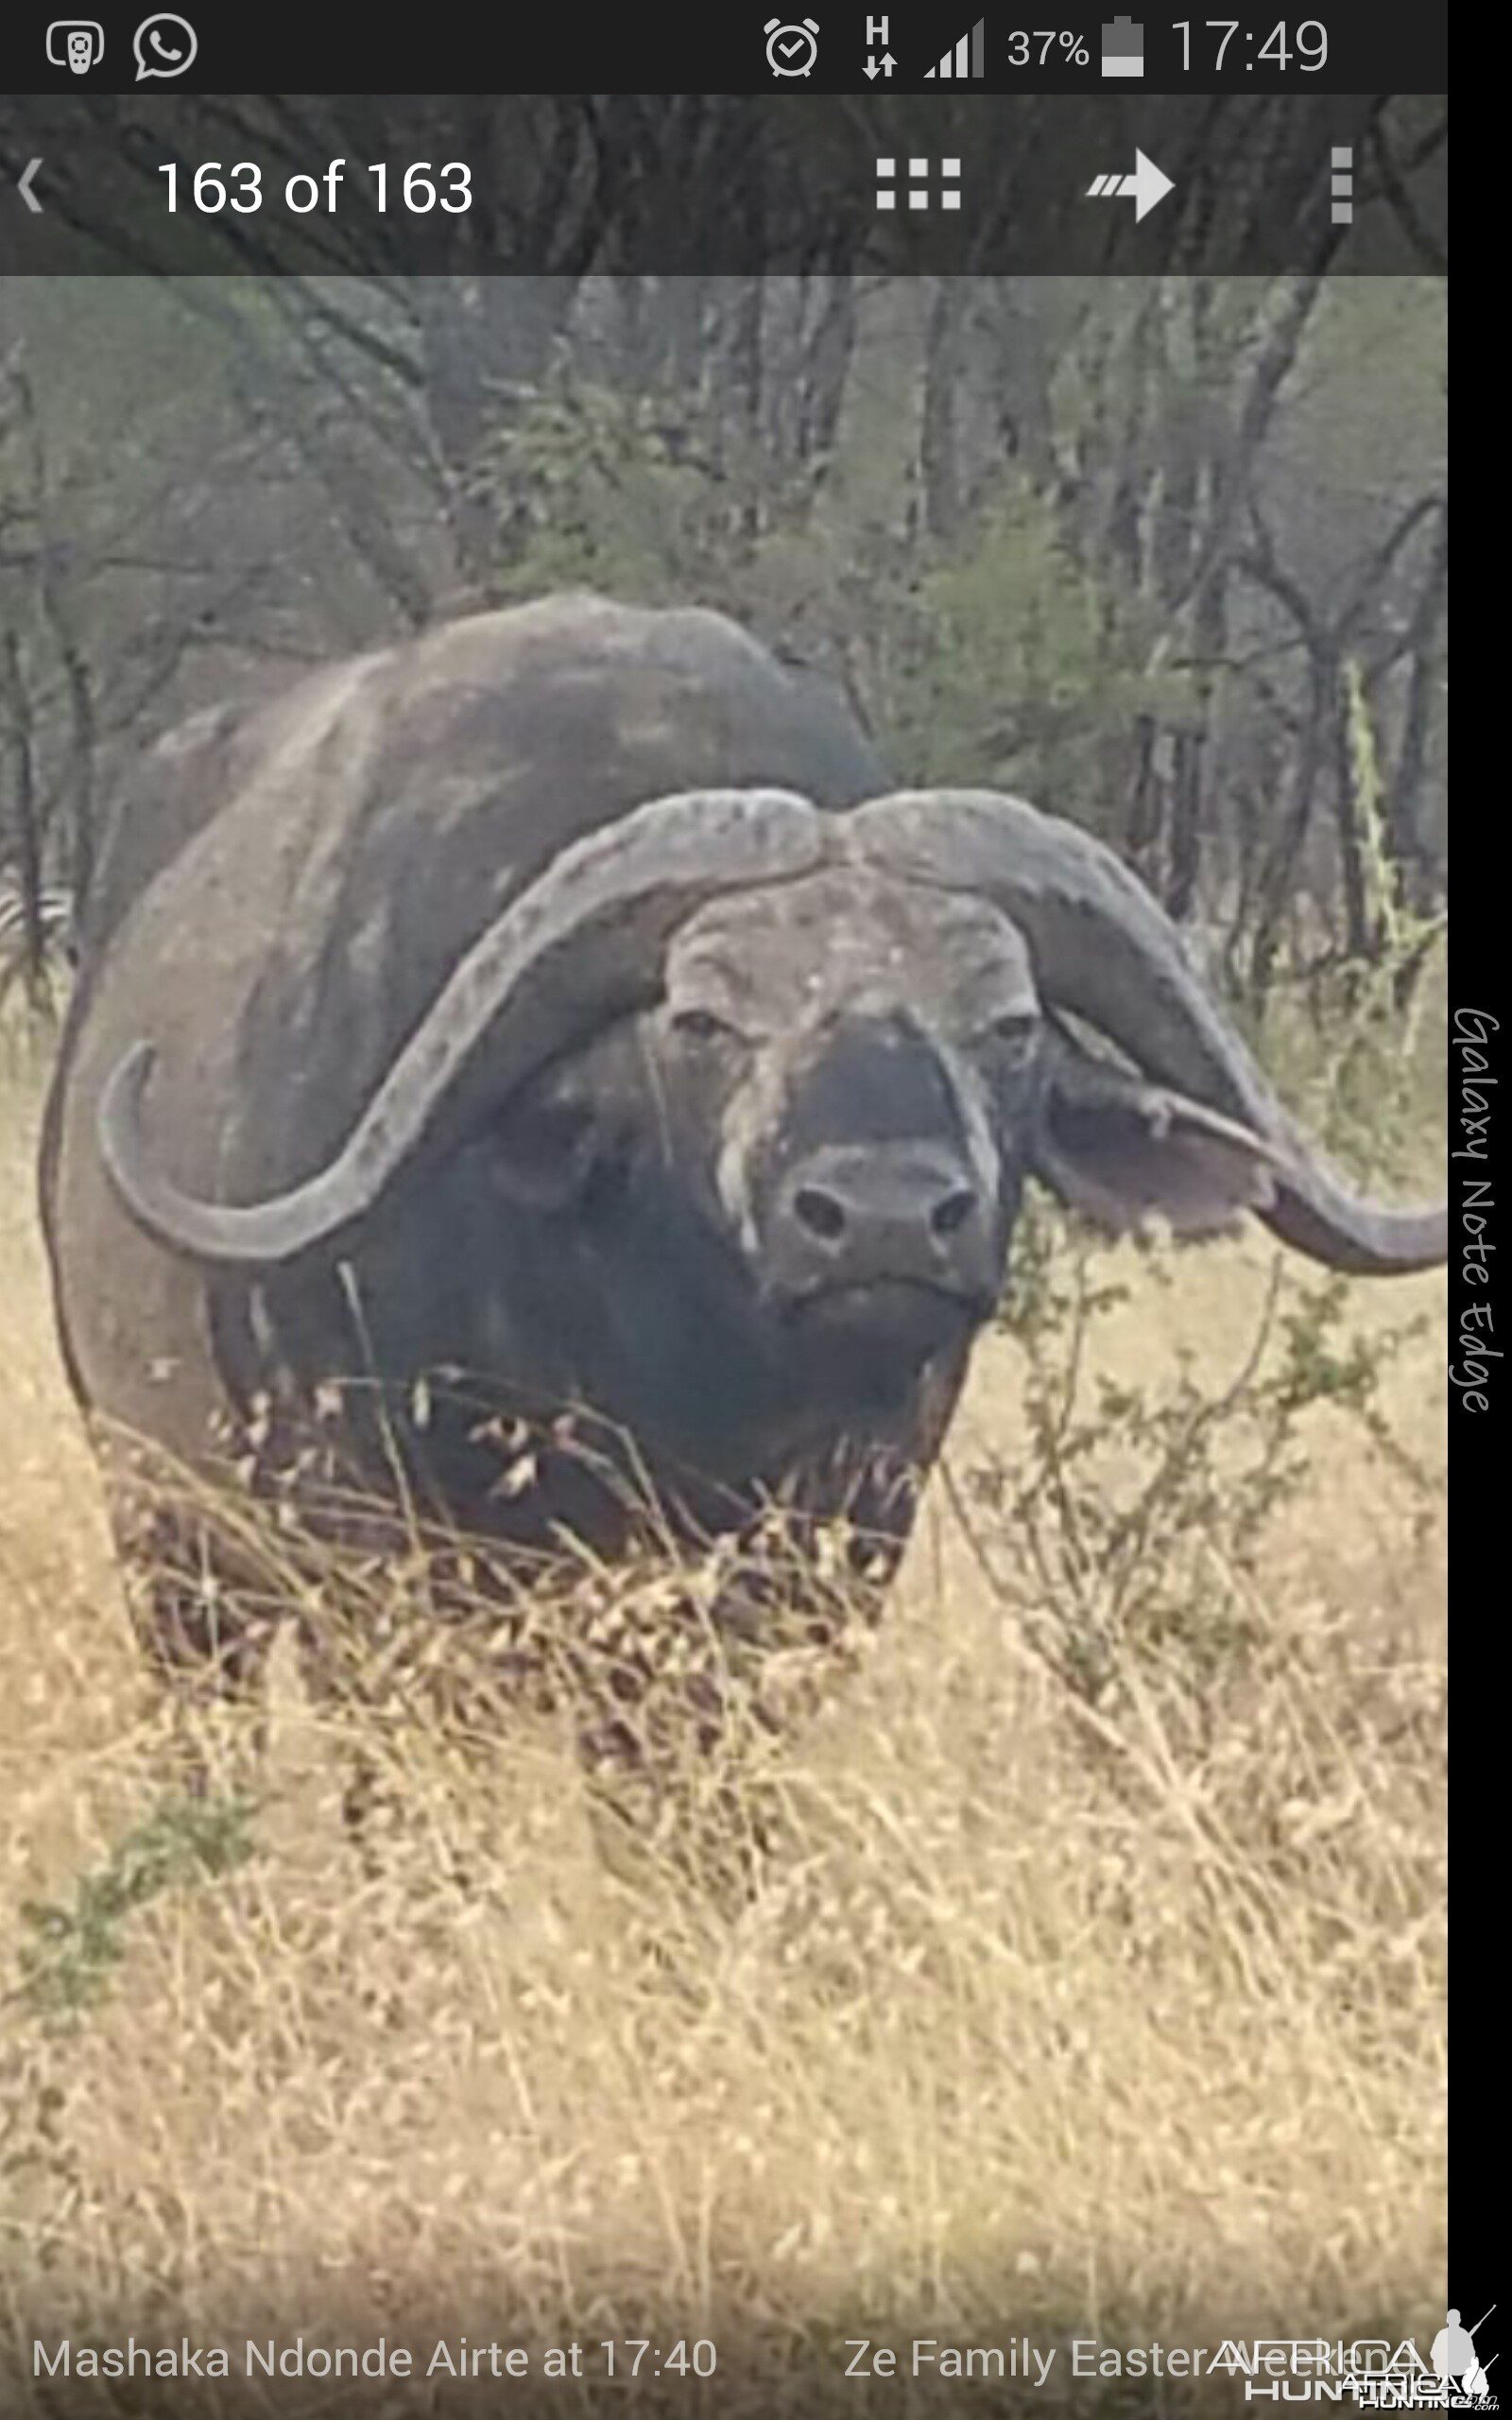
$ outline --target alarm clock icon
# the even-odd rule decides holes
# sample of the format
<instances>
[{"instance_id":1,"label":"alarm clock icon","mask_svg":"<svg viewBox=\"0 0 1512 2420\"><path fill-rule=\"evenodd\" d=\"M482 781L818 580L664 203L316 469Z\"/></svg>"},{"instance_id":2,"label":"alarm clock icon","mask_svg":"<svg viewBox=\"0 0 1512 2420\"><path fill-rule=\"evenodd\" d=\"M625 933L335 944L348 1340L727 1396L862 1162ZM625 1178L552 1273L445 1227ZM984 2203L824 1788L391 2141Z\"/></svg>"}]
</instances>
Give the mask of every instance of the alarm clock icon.
<instances>
[{"instance_id":1,"label":"alarm clock icon","mask_svg":"<svg viewBox=\"0 0 1512 2420\"><path fill-rule=\"evenodd\" d=\"M808 18L799 23L786 23L774 17L763 27L767 36L766 58L772 73L780 77L808 76L816 62L816 38L819 28L816 21Z\"/></svg>"}]
</instances>

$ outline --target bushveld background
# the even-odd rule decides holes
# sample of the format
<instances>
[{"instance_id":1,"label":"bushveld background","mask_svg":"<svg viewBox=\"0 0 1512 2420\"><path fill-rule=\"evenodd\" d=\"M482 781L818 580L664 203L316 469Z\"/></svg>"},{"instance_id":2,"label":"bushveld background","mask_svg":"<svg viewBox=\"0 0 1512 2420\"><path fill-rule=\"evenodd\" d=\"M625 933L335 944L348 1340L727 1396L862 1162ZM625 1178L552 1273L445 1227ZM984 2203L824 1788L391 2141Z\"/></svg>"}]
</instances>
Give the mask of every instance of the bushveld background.
<instances>
[{"instance_id":1,"label":"bushveld background","mask_svg":"<svg viewBox=\"0 0 1512 2420\"><path fill-rule=\"evenodd\" d=\"M1443 2318L1443 1281L1339 1284L1250 1235L1206 1249L1101 1248L1037 1215L882 1632L804 1720L719 1777L778 1818L764 1884L748 1901L607 1831L556 1716L482 1721L427 1695L318 1708L281 1668L264 1754L236 1717L207 1730L210 1790L185 1793L172 1724L130 1646L94 1471L55 1350L30 1174L61 970L21 915L0 1056L0 2409L60 2411L29 2372L32 2335L168 2341L713 2338L726 2359L713 2388L635 2386L680 2410L908 2411L912 2386L838 2382L840 2339L1216 2343L1223 2335L1431 2334ZM1443 488L1440 299L1427 281L516 281L372 279L177 290L129 282L0 288L5 389L0 499L0 868L19 900L49 884L85 893L115 763L182 710L478 600L569 581L723 604L842 680L905 776L993 780L1093 824L1146 872L1297 1106L1352 1174L1404 1192L1436 1190L1443 1167ZM1063 2358L1040 2402L1098 2411L1187 2409L1184 2389L1068 2389ZM355 1844L337 1804L356 1747L385 1769L385 1823ZM257 2410L240 2380L225 2399L138 2385L99 2411ZM310 2384L266 2391L269 2413L335 2408ZM446 2387L374 2409L466 2409Z\"/></svg>"},{"instance_id":2,"label":"bushveld background","mask_svg":"<svg viewBox=\"0 0 1512 2420\"><path fill-rule=\"evenodd\" d=\"M1169 1257L1098 1252L1081 1280L1127 1295L1091 1310L1076 1395L1093 1442L1057 1468L1071 1504L1040 1518L1037 1564L1004 1500L1046 1464L1075 1317L1063 1301L1030 1353L1006 1333L987 1342L938 1485L874 1651L751 1774L782 1802L782 1838L759 1895L735 1911L652 1858L627 1873L603 1854L567 1737L542 1720L510 1719L490 1751L438 1717L319 1713L285 1685L264 1763L239 1755L206 1802L174 1789L170 1732L126 1633L92 1465L59 1373L27 1180L36 1083L13 1071L3 1093L4 1409L0 1411L0 1949L7 1987L0 2065L1 2392L6 2410L51 2410L24 2371L33 2335L358 2338L712 2336L730 2364L713 2410L812 2410L844 2336L1214 2342L1221 2335L1433 2331L1444 2264L1442 1286L1434 1276L1333 1295L1317 1274L1286 1272L1257 1364L1275 1256L1254 1238ZM363 1726L395 1780L377 1860L355 1851L337 1814L345 1761ZM1143 1535L1069 1544L1067 1523L1102 1504ZM730 2377L757 2341L789 2383L745 2396ZM909 2410L907 2388L846 2386L851 2409ZM267 2411L327 2410L318 2391L282 2389ZM105 2409L196 2409L178 2388ZM1080 1253L1063 1236L1050 1249L1069 1290ZM1086 2408L1164 2409L1150 2388Z\"/></svg>"}]
</instances>

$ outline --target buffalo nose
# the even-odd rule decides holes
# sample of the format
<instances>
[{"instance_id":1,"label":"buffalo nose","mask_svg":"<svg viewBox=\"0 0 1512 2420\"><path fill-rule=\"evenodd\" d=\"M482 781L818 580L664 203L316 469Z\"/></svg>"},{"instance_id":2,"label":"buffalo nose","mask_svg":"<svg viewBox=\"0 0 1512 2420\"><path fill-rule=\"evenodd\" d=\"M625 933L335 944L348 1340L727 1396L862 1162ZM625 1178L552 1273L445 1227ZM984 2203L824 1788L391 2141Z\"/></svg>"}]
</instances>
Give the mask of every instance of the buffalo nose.
<instances>
[{"instance_id":1,"label":"buffalo nose","mask_svg":"<svg viewBox=\"0 0 1512 2420\"><path fill-rule=\"evenodd\" d=\"M935 1238L943 1240L962 1227L977 1208L975 1190L964 1184L952 1186L917 1204L895 1205L847 1198L835 1189L816 1184L803 1184L792 1194L791 1206L794 1217L809 1234L826 1245L841 1245L857 1231L892 1223L900 1207L904 1217L923 1219Z\"/></svg>"},{"instance_id":2,"label":"buffalo nose","mask_svg":"<svg viewBox=\"0 0 1512 2420\"><path fill-rule=\"evenodd\" d=\"M774 1244L783 1278L799 1286L909 1280L978 1289L986 1280L987 1221L979 1191L954 1154L924 1148L888 1145L870 1147L824 1146L789 1172L780 1191Z\"/></svg>"}]
</instances>

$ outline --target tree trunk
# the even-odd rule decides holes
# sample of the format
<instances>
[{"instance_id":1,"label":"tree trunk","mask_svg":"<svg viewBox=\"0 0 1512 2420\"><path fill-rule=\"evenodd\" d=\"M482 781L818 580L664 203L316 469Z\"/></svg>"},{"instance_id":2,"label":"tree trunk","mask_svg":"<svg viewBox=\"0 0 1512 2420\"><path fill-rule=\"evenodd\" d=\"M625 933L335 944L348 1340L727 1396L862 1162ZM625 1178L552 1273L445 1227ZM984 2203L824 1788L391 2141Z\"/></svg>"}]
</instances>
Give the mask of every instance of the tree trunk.
<instances>
[{"instance_id":1,"label":"tree trunk","mask_svg":"<svg viewBox=\"0 0 1512 2420\"><path fill-rule=\"evenodd\" d=\"M1256 1017L1263 1016L1274 979L1275 964L1312 818L1317 785L1327 752L1329 727L1338 690L1338 664L1333 653L1315 647L1310 653L1310 692L1306 719L1297 752L1286 810L1263 868L1248 972L1248 993Z\"/></svg>"},{"instance_id":2,"label":"tree trunk","mask_svg":"<svg viewBox=\"0 0 1512 2420\"><path fill-rule=\"evenodd\" d=\"M1385 802L1386 838L1394 863L1400 871L1404 895L1418 915L1431 913L1436 899L1433 855L1422 827L1422 807L1433 723L1434 699L1438 677L1437 642L1447 591L1448 508L1440 510L1425 587L1415 618L1400 742Z\"/></svg>"},{"instance_id":3,"label":"tree trunk","mask_svg":"<svg viewBox=\"0 0 1512 2420\"><path fill-rule=\"evenodd\" d=\"M45 971L45 936L42 908L42 837L39 829L33 717L20 646L14 630L8 630L0 646L0 682L7 702L12 772L12 795L19 900L22 923L21 977L29 1006L42 1011L48 1004Z\"/></svg>"},{"instance_id":4,"label":"tree trunk","mask_svg":"<svg viewBox=\"0 0 1512 2420\"><path fill-rule=\"evenodd\" d=\"M420 278L412 281L420 329L426 414L448 475L448 516L458 570L464 582L485 595L499 566L509 560L514 521L508 497L478 481L478 464L490 433L520 411L546 374L553 347L566 324L580 280L572 275L474 279Z\"/></svg>"},{"instance_id":5,"label":"tree trunk","mask_svg":"<svg viewBox=\"0 0 1512 2420\"><path fill-rule=\"evenodd\" d=\"M1379 958L1383 935L1371 915L1363 812L1356 791L1357 772L1350 740L1349 685L1341 681L1332 706L1335 820L1340 852L1340 877L1345 917L1344 948L1346 958L1355 964Z\"/></svg>"},{"instance_id":6,"label":"tree trunk","mask_svg":"<svg viewBox=\"0 0 1512 2420\"><path fill-rule=\"evenodd\" d=\"M823 279L824 293L816 326L808 341L803 374L803 395L798 433L799 457L820 480L835 448L856 337L855 278L849 272Z\"/></svg>"},{"instance_id":7,"label":"tree trunk","mask_svg":"<svg viewBox=\"0 0 1512 2420\"><path fill-rule=\"evenodd\" d=\"M927 324L919 458L924 524L930 537L948 543L960 525L961 498L958 421L958 389L968 287L965 280L944 277L934 279Z\"/></svg>"}]
</instances>

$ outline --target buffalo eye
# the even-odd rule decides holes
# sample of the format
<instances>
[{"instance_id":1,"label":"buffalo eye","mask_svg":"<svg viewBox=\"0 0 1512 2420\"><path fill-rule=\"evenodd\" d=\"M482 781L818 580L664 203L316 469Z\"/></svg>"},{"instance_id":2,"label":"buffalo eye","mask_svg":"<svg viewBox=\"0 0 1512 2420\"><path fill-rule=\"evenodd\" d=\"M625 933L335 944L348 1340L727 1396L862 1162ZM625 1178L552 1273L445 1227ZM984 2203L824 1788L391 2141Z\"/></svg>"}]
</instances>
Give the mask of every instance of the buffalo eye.
<instances>
[{"instance_id":1,"label":"buffalo eye","mask_svg":"<svg viewBox=\"0 0 1512 2420\"><path fill-rule=\"evenodd\" d=\"M988 1028L991 1037L1015 1063L1022 1063L1031 1053L1040 1030L1040 1018L1032 1012L1011 1011L995 1018Z\"/></svg>"},{"instance_id":2,"label":"buffalo eye","mask_svg":"<svg viewBox=\"0 0 1512 2420\"><path fill-rule=\"evenodd\" d=\"M694 1042L704 1043L733 1037L734 1030L728 1022L710 1010L700 1007L688 1007L673 1011L671 1021L674 1031L681 1038Z\"/></svg>"}]
</instances>

